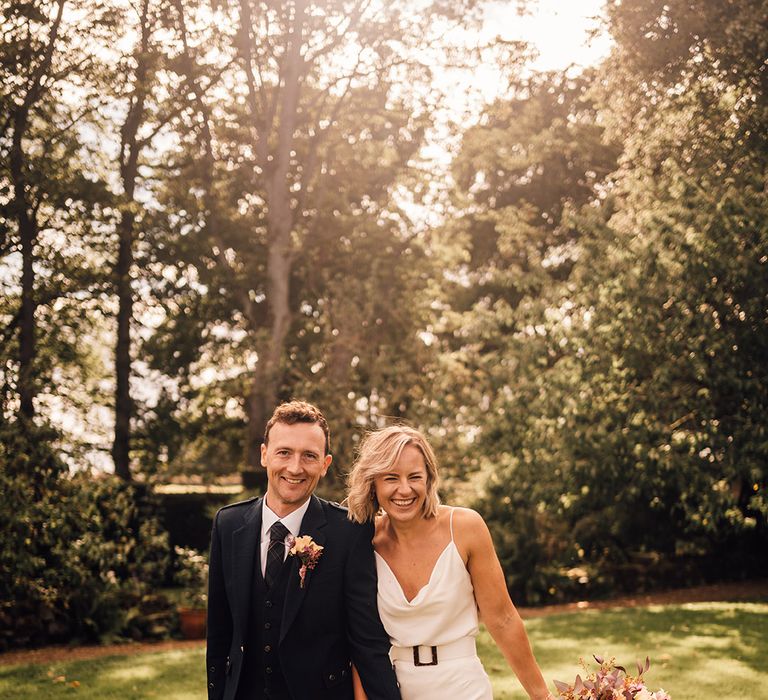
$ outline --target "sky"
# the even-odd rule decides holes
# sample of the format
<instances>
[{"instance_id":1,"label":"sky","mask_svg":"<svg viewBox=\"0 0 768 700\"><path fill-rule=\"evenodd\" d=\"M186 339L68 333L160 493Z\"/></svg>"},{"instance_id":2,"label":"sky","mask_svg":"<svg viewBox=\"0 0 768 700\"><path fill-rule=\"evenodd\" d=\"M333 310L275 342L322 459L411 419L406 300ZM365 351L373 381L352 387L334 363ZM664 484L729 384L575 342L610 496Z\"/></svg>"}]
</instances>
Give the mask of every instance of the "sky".
<instances>
[{"instance_id":1,"label":"sky","mask_svg":"<svg viewBox=\"0 0 768 700\"><path fill-rule=\"evenodd\" d=\"M597 62L607 54L610 47L610 41L604 33L591 42L587 41L589 32L598 26L603 0L540 0L532 2L530 14L518 18L512 2L497 2L488 10L485 30L499 35L505 39L527 39L535 44L541 55L531 67L537 70L550 70L566 68L570 64L588 65Z\"/></svg>"},{"instance_id":2,"label":"sky","mask_svg":"<svg viewBox=\"0 0 768 700\"><path fill-rule=\"evenodd\" d=\"M479 45L492 41L497 37L510 41L525 41L534 47L539 56L526 69L532 72L564 70L571 67L578 71L582 67L597 63L607 55L611 46L610 38L605 31L592 38L591 33L600 28L600 16L605 0L528 0L527 14L519 16L517 0L500 0L484 6L484 24L478 35L461 30L464 41ZM441 170L443 176L436 178L432 191L438 193L449 185L448 171L453 153L460 140L460 133L451 129L451 122L467 127L477 122L481 117L484 105L501 96L506 86L506 80L495 62L489 61L471 71L447 71L437 75L436 80L447 92L446 112L436 117L436 123L420 155L435 174ZM428 225L438 225L441 214L430 202L423 206L403 201L402 205L414 221Z\"/></svg>"},{"instance_id":3,"label":"sky","mask_svg":"<svg viewBox=\"0 0 768 700\"><path fill-rule=\"evenodd\" d=\"M597 63L609 53L611 42L605 31L590 39L590 33L600 27L600 17L604 0L529 0L528 12L521 17L517 11L517 3L513 0L493 2L485 9L484 24L481 34L483 39L490 40L496 37L511 41L527 41L535 47L539 57L529 64L529 71L563 70L571 66L585 66ZM474 74L475 87L480 87L484 100L489 101L496 97L501 83L496 65L487 64Z\"/></svg>"}]
</instances>

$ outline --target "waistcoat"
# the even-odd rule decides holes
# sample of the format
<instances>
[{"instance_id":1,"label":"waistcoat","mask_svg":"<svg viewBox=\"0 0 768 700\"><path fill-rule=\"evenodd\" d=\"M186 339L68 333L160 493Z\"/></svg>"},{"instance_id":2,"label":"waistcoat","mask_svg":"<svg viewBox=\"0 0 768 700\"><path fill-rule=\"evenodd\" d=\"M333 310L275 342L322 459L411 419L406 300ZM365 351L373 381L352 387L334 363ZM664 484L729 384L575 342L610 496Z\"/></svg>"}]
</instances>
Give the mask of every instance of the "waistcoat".
<instances>
[{"instance_id":1,"label":"waistcoat","mask_svg":"<svg viewBox=\"0 0 768 700\"><path fill-rule=\"evenodd\" d=\"M278 652L281 625L288 581L292 569L290 557L284 564L272 587L268 590L260 571L254 571L248 626L242 672L236 697L237 700L291 700L280 664Z\"/></svg>"}]
</instances>

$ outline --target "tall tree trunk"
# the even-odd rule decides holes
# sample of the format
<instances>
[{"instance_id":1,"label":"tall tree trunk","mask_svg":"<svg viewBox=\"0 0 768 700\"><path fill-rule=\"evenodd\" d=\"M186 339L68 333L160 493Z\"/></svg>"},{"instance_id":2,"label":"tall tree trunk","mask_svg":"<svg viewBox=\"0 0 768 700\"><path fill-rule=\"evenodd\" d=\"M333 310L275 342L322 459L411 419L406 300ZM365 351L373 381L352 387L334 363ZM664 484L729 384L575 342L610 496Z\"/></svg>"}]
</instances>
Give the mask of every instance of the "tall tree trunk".
<instances>
[{"instance_id":1,"label":"tall tree trunk","mask_svg":"<svg viewBox=\"0 0 768 700\"><path fill-rule=\"evenodd\" d=\"M282 380L281 361L285 351L285 341L291 324L290 295L290 280L292 265L291 234L295 223L288 177L293 146L301 84L303 30L305 21L306 2L296 2L292 28L286 49L285 71L282 77L282 96L278 118L276 153L274 165L269 164L264 170L266 175L268 248L267 267L267 301L271 317L270 337L260 352L247 403L249 420L247 434L246 457L249 468L256 469L260 463L260 448L268 414L274 409ZM268 141L266 134L261 134L261 145Z\"/></svg>"},{"instance_id":2,"label":"tall tree trunk","mask_svg":"<svg viewBox=\"0 0 768 700\"><path fill-rule=\"evenodd\" d=\"M23 418L30 419L34 416L34 398L36 394L34 371L34 363L36 354L35 313L36 308L35 293L34 248L37 238L37 223L34 216L30 216L30 204L28 200L27 185L24 169L24 157L22 139L27 127L28 111L22 108L15 114L13 136L10 157L10 167L14 190L14 207L22 253L22 283L19 340L19 373L18 388L20 399L20 414Z\"/></svg>"},{"instance_id":3,"label":"tall tree trunk","mask_svg":"<svg viewBox=\"0 0 768 700\"><path fill-rule=\"evenodd\" d=\"M43 80L49 73L63 15L64 0L58 0L56 13L51 22L47 44L33 73L24 99L12 114L13 133L10 152L10 164L11 178L14 188L13 208L18 227L22 253L22 292L19 327L19 378L20 416L31 420L34 415L34 398L37 393L34 366L36 356L35 291L34 250L38 234L36 216L29 198L28 185L25 172L25 156L23 148L23 140L28 133L30 111L43 95Z\"/></svg>"},{"instance_id":4,"label":"tall tree trunk","mask_svg":"<svg viewBox=\"0 0 768 700\"><path fill-rule=\"evenodd\" d=\"M138 133L145 116L145 106L150 70L150 49L149 0L143 0L141 7L141 42L135 55L136 63L134 90L126 118L121 130L120 172L124 193L120 224L118 228L119 241L118 256L115 268L115 288L118 299L117 336L115 351L115 431L112 453L116 474L127 481L131 479L130 464L131 420L133 412L133 402L130 394L131 358L131 328L133 305L133 296L131 284L131 271L134 261L133 246L135 230L135 191L138 172L139 155L143 146L138 137Z\"/></svg>"},{"instance_id":5,"label":"tall tree trunk","mask_svg":"<svg viewBox=\"0 0 768 700\"><path fill-rule=\"evenodd\" d=\"M115 431L112 452L116 475L126 480L130 480L130 423L133 411L132 399L130 393L131 353L131 337L130 330L133 302L130 273L133 262L133 252L132 248L135 216L125 206L119 228L119 242L118 257L115 270L115 279L118 301L117 324L117 338L115 352L115 369L116 377L115 400Z\"/></svg>"}]
</instances>

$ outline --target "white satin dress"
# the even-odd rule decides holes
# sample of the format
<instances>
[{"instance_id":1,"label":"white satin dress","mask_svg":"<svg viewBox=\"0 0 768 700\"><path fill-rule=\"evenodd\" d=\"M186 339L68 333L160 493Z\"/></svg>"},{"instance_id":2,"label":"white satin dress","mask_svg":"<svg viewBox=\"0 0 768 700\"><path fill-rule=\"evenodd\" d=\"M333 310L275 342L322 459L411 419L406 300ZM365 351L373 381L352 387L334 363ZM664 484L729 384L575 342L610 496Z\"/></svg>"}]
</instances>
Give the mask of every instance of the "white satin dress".
<instances>
[{"instance_id":1,"label":"white satin dress","mask_svg":"<svg viewBox=\"0 0 768 700\"><path fill-rule=\"evenodd\" d=\"M475 638L478 632L478 612L470 577L454 541L453 528L453 510L450 516L451 540L438 558L428 582L411 601L407 600L397 579L382 556L376 554L378 581L378 605L380 616L393 646L392 657L403 700L493 700L492 689L490 681L475 650ZM413 655L413 646L418 647L418 661L430 663L433 659L431 647L436 647L437 665L415 665Z\"/></svg>"}]
</instances>

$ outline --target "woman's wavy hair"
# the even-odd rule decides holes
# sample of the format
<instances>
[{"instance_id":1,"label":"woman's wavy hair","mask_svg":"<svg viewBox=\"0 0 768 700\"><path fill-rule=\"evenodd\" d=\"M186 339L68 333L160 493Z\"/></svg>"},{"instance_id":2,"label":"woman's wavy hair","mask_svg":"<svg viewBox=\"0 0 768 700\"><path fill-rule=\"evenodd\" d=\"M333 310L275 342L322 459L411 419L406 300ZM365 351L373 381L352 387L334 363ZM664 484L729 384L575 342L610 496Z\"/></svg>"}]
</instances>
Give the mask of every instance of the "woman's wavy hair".
<instances>
[{"instance_id":1,"label":"woman's wavy hair","mask_svg":"<svg viewBox=\"0 0 768 700\"><path fill-rule=\"evenodd\" d=\"M367 434L362 441L357 459L347 478L348 494L345 504L347 506L349 519L359 523L372 521L381 508L375 493L375 479L382 474L389 472L400 456L404 448L410 445L419 449L424 457L427 475L427 490L423 510L424 517L431 518L437 514L440 503L438 492L439 483L438 462L433 450L424 434L414 428L403 425L394 425Z\"/></svg>"}]
</instances>

